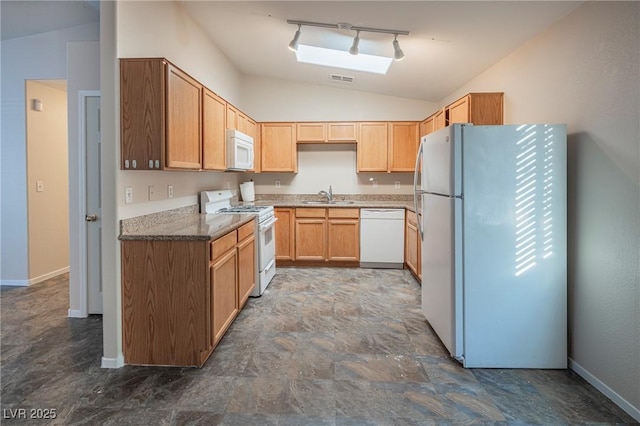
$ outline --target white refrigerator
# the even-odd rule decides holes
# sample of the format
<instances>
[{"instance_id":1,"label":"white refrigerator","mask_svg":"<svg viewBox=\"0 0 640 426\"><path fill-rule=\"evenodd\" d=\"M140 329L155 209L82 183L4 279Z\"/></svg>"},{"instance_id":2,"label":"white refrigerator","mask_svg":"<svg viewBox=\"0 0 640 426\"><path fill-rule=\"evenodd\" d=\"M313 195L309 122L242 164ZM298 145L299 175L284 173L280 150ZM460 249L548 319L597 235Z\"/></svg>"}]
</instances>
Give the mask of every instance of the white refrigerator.
<instances>
[{"instance_id":1,"label":"white refrigerator","mask_svg":"<svg viewBox=\"0 0 640 426\"><path fill-rule=\"evenodd\" d=\"M414 186L422 244L422 309L426 318L452 356L468 368L567 368L566 205L566 126L553 124L481 126L455 124L423 137L419 148Z\"/></svg>"}]
</instances>

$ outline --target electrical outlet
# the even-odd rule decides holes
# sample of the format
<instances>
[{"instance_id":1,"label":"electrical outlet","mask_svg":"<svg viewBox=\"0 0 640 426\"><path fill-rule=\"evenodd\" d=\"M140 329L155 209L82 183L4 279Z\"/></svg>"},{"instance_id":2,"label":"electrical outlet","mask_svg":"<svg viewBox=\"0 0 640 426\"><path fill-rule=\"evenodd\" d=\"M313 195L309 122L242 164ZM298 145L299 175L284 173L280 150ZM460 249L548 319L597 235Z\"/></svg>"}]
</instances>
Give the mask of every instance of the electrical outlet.
<instances>
[{"instance_id":1,"label":"electrical outlet","mask_svg":"<svg viewBox=\"0 0 640 426\"><path fill-rule=\"evenodd\" d=\"M172 185L168 185L167 190L167 198L173 198L173 187Z\"/></svg>"},{"instance_id":2,"label":"electrical outlet","mask_svg":"<svg viewBox=\"0 0 640 426\"><path fill-rule=\"evenodd\" d=\"M230 184L230 182L229 181L226 181L225 186L228 191L231 187Z\"/></svg>"},{"instance_id":3,"label":"electrical outlet","mask_svg":"<svg viewBox=\"0 0 640 426\"><path fill-rule=\"evenodd\" d=\"M133 191L132 187L126 187L125 190L125 203L128 204L133 202Z\"/></svg>"},{"instance_id":4,"label":"electrical outlet","mask_svg":"<svg viewBox=\"0 0 640 426\"><path fill-rule=\"evenodd\" d=\"M400 187L400 181L395 181L394 185L395 189L399 189Z\"/></svg>"},{"instance_id":5,"label":"electrical outlet","mask_svg":"<svg viewBox=\"0 0 640 426\"><path fill-rule=\"evenodd\" d=\"M148 200L151 201L155 198L154 197L155 191L154 186L150 185L152 186L148 186Z\"/></svg>"},{"instance_id":6,"label":"electrical outlet","mask_svg":"<svg viewBox=\"0 0 640 426\"><path fill-rule=\"evenodd\" d=\"M275 183L275 188L280 188L281 186L281 182L278 180L276 180Z\"/></svg>"},{"instance_id":7,"label":"electrical outlet","mask_svg":"<svg viewBox=\"0 0 640 426\"><path fill-rule=\"evenodd\" d=\"M37 181L36 182L36 192L44 192L44 182L39 180Z\"/></svg>"},{"instance_id":8,"label":"electrical outlet","mask_svg":"<svg viewBox=\"0 0 640 426\"><path fill-rule=\"evenodd\" d=\"M372 180L372 184L373 188L377 188L378 187L378 183L377 180Z\"/></svg>"}]
</instances>

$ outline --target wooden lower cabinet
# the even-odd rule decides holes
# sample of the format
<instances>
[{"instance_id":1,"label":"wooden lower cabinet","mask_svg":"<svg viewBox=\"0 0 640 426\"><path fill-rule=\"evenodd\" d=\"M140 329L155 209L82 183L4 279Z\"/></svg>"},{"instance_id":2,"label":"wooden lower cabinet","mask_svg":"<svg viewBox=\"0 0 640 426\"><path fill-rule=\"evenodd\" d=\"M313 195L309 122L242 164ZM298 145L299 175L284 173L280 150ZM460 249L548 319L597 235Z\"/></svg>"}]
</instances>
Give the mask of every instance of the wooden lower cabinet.
<instances>
[{"instance_id":1,"label":"wooden lower cabinet","mask_svg":"<svg viewBox=\"0 0 640 426\"><path fill-rule=\"evenodd\" d=\"M255 228L255 223L252 221L238 229L237 259L238 283L238 306L240 310L246 303L256 284L256 266L257 262L256 251Z\"/></svg>"},{"instance_id":2,"label":"wooden lower cabinet","mask_svg":"<svg viewBox=\"0 0 640 426\"><path fill-rule=\"evenodd\" d=\"M121 243L122 262L123 350L126 364L180 366L202 366L231 324L246 301L255 284L256 269L254 220L213 241L199 240L126 240Z\"/></svg>"},{"instance_id":3,"label":"wooden lower cabinet","mask_svg":"<svg viewBox=\"0 0 640 426\"><path fill-rule=\"evenodd\" d=\"M327 261L348 261L359 262L359 251L360 246L359 241L360 237L359 220L359 209L328 209L328 228Z\"/></svg>"},{"instance_id":4,"label":"wooden lower cabinet","mask_svg":"<svg viewBox=\"0 0 640 426\"><path fill-rule=\"evenodd\" d=\"M330 262L348 264L359 262L360 245L359 224L359 208L290 208L292 215L288 211L282 216L286 219L293 217L294 228L288 231L287 236L294 240L291 245L294 249L295 255L294 259L279 257L288 264L314 264ZM285 239L281 235L280 240L276 239L276 252L278 253L278 241ZM283 223L279 223L280 228L285 228Z\"/></svg>"},{"instance_id":5,"label":"wooden lower cabinet","mask_svg":"<svg viewBox=\"0 0 640 426\"><path fill-rule=\"evenodd\" d=\"M212 249L212 259L210 267L211 298L212 322L212 338L214 346L218 343L237 314L239 309L238 304L237 275L237 253L236 249L237 239L236 232L234 231L211 243Z\"/></svg>"},{"instance_id":6,"label":"wooden lower cabinet","mask_svg":"<svg viewBox=\"0 0 640 426\"><path fill-rule=\"evenodd\" d=\"M122 296L123 350L126 364L156 365L201 366L209 355L214 345L210 338L209 303L209 243L205 241L176 241L139 240L121 242L122 274Z\"/></svg>"},{"instance_id":7,"label":"wooden lower cabinet","mask_svg":"<svg viewBox=\"0 0 640 426\"><path fill-rule=\"evenodd\" d=\"M405 231L405 261L408 267L417 278L421 279L421 241L417 224L417 218L416 213L409 211L406 212Z\"/></svg>"},{"instance_id":8,"label":"wooden lower cabinet","mask_svg":"<svg viewBox=\"0 0 640 426\"><path fill-rule=\"evenodd\" d=\"M301 260L322 261L326 259L326 234L327 230L326 209L322 208L297 208L295 215L295 260Z\"/></svg>"},{"instance_id":9,"label":"wooden lower cabinet","mask_svg":"<svg viewBox=\"0 0 640 426\"><path fill-rule=\"evenodd\" d=\"M290 261L294 260L295 254L295 209L291 208L275 208L274 211L277 221L275 225L275 238L276 260L283 261Z\"/></svg>"}]
</instances>

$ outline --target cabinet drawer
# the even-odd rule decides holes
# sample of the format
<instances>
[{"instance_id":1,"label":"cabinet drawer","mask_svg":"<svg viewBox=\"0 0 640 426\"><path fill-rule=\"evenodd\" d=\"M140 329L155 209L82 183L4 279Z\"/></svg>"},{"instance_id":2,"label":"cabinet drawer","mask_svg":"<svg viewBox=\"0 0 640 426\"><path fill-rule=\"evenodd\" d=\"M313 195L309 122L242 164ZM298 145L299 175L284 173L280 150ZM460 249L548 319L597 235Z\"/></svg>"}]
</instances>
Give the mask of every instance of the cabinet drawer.
<instances>
[{"instance_id":1,"label":"cabinet drawer","mask_svg":"<svg viewBox=\"0 0 640 426\"><path fill-rule=\"evenodd\" d=\"M253 235L255 230L255 220L253 220L241 226L237 231L237 238L238 242L243 240L249 236Z\"/></svg>"},{"instance_id":2,"label":"cabinet drawer","mask_svg":"<svg viewBox=\"0 0 640 426\"><path fill-rule=\"evenodd\" d=\"M225 253L231 249L234 248L237 242L237 236L236 231L233 231L216 240L211 243L211 260L213 261L217 259Z\"/></svg>"},{"instance_id":3,"label":"cabinet drawer","mask_svg":"<svg viewBox=\"0 0 640 426\"><path fill-rule=\"evenodd\" d=\"M359 216L360 209L356 208L329 208L328 211L328 218L353 218L357 219Z\"/></svg>"},{"instance_id":4,"label":"cabinet drawer","mask_svg":"<svg viewBox=\"0 0 640 426\"><path fill-rule=\"evenodd\" d=\"M325 218L326 216L326 209L322 208L297 208L296 211L296 217L317 218Z\"/></svg>"}]
</instances>

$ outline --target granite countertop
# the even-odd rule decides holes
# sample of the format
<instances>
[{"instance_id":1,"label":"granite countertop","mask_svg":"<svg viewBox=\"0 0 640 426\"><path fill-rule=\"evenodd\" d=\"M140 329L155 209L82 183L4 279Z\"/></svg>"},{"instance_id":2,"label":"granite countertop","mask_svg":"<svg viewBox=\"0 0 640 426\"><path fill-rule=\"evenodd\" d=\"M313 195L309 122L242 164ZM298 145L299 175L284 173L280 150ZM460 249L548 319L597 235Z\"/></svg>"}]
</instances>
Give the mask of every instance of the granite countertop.
<instances>
[{"instance_id":1,"label":"granite countertop","mask_svg":"<svg viewBox=\"0 0 640 426\"><path fill-rule=\"evenodd\" d=\"M199 206L195 205L128 219L120 221L120 234L119 239L123 241L132 240L209 240L216 239L254 219L255 215L251 214L199 214ZM326 202L309 204L302 201L323 201L322 197L315 194L302 194L290 195L264 194L256 197L256 201L237 204L264 205L270 205L276 207L309 208L394 208L415 211L412 196L400 196L358 195L334 195L335 204Z\"/></svg>"},{"instance_id":2,"label":"granite countertop","mask_svg":"<svg viewBox=\"0 0 640 426\"><path fill-rule=\"evenodd\" d=\"M407 209L411 211L415 211L413 200L412 196L391 196L367 195L334 195L334 203L324 202L324 199L316 194L284 195L268 195L257 195L255 201L241 204L270 205L277 207L304 208L391 208ZM314 203L306 203L303 201L314 201Z\"/></svg>"},{"instance_id":3,"label":"granite countertop","mask_svg":"<svg viewBox=\"0 0 640 426\"><path fill-rule=\"evenodd\" d=\"M210 240L218 238L254 219L256 215L248 214L200 214L196 212L180 211L184 209L178 209L167 212L130 219L125 221L121 221L121 232L119 239L123 241L132 240Z\"/></svg>"}]
</instances>

